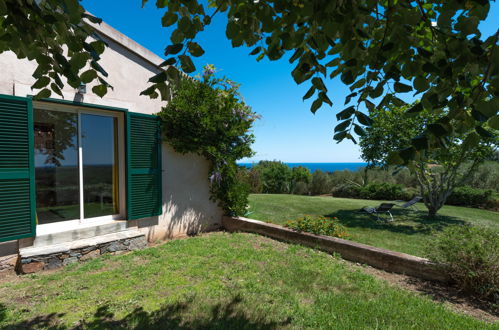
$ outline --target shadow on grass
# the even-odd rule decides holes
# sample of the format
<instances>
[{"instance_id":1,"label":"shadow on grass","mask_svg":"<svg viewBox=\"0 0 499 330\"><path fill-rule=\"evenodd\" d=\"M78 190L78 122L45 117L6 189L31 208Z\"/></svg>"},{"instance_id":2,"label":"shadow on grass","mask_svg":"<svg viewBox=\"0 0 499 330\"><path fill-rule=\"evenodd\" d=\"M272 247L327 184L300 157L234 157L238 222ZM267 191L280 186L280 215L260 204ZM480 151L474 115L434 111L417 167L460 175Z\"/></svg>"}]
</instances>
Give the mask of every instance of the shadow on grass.
<instances>
[{"instance_id":1,"label":"shadow on grass","mask_svg":"<svg viewBox=\"0 0 499 330\"><path fill-rule=\"evenodd\" d=\"M392 210L394 221L390 222L386 221L389 217L382 216L384 220L378 221L375 216L362 211L349 209L350 210L341 210L325 215L327 217L337 217L341 223L347 227L353 228L353 227L377 230L385 230L408 235L421 234L429 234L435 231L440 231L451 225L462 225L467 223L460 219L455 217L438 215L432 218L428 217L427 212L397 209Z\"/></svg>"},{"instance_id":2,"label":"shadow on grass","mask_svg":"<svg viewBox=\"0 0 499 330\"><path fill-rule=\"evenodd\" d=\"M194 319L189 315L191 311L189 307L192 301L185 302L166 305L158 310L150 312L145 311L141 307L137 308L121 319L116 319L114 314L109 310L109 306L105 305L98 308L90 320L81 320L78 325L72 327L60 326L60 318L65 314L57 314L55 313L43 316L39 316L32 319L5 326L1 329L29 329L38 328L58 330L61 329L273 329L280 328L287 325L292 321L289 318L281 322L269 322L262 319L249 318L242 310L237 308L242 299L237 295L229 303L223 304L218 304L212 307L209 316Z\"/></svg>"}]
</instances>

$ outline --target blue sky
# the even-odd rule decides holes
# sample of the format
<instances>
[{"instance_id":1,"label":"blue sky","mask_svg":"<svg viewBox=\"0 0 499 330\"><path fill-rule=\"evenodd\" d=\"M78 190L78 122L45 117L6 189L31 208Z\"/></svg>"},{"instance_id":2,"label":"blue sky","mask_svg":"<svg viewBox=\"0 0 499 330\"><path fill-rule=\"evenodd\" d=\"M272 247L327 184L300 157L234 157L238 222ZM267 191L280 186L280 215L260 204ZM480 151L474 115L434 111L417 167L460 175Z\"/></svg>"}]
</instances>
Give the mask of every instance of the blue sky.
<instances>
[{"instance_id":1,"label":"blue sky","mask_svg":"<svg viewBox=\"0 0 499 330\"><path fill-rule=\"evenodd\" d=\"M195 59L195 64L199 68L208 63L213 64L219 69L221 74L241 84L241 92L247 102L262 118L254 126L256 141L253 147L257 154L251 159L242 161L277 160L288 162L352 162L361 161L359 148L353 143L344 141L338 144L332 139L333 129L336 124L335 113L343 109L344 98L350 91L337 79L327 81L329 95L333 102L333 107L324 106L314 115L309 111L311 100L303 102L302 97L309 88L308 82L297 86L290 74L293 67L285 58L272 62L265 60L256 63L255 57L247 55L252 50L244 47L233 48L225 36L225 18L218 14L207 30L198 35L197 41L202 45L206 52L202 57ZM163 58L164 47L169 44L170 29L161 27L161 18L164 10L155 9L155 1L151 0L145 7L141 9L141 1L95 1L85 0L81 2L88 11L101 18L110 25ZM483 33L488 36L496 31L499 26L499 4L494 2L488 19L481 27Z\"/></svg>"}]
</instances>

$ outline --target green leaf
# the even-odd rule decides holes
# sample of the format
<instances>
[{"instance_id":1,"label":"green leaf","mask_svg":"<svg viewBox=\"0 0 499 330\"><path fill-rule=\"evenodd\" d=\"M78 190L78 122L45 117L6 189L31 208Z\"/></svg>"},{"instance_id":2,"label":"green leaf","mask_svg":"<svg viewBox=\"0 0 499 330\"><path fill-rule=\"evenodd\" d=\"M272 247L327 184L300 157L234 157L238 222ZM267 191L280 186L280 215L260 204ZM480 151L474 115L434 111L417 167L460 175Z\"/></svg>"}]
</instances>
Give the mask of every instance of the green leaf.
<instances>
[{"instance_id":1,"label":"green leaf","mask_svg":"<svg viewBox=\"0 0 499 330\"><path fill-rule=\"evenodd\" d=\"M51 90L53 91L60 96L63 97L63 94L61 90L57 85L58 84L52 83L50 86Z\"/></svg>"},{"instance_id":2,"label":"green leaf","mask_svg":"<svg viewBox=\"0 0 499 330\"><path fill-rule=\"evenodd\" d=\"M262 48L259 46L255 48L250 52L250 55L254 55L258 54L261 50Z\"/></svg>"},{"instance_id":3,"label":"green leaf","mask_svg":"<svg viewBox=\"0 0 499 330\"><path fill-rule=\"evenodd\" d=\"M470 132L472 133L468 134L463 142L463 149L466 150L470 150L476 147L479 143L481 139L479 135L475 132Z\"/></svg>"},{"instance_id":4,"label":"green leaf","mask_svg":"<svg viewBox=\"0 0 499 330\"><path fill-rule=\"evenodd\" d=\"M474 108L486 117L489 118L497 114L497 112L499 109L499 101L498 99L494 99L492 100L482 100L476 103Z\"/></svg>"},{"instance_id":5,"label":"green leaf","mask_svg":"<svg viewBox=\"0 0 499 330\"><path fill-rule=\"evenodd\" d=\"M422 104L419 102L418 102L410 108L407 112L409 114L413 114L421 112L424 109Z\"/></svg>"},{"instance_id":6,"label":"green leaf","mask_svg":"<svg viewBox=\"0 0 499 330\"><path fill-rule=\"evenodd\" d=\"M399 152L393 151L391 153L390 151L387 157L387 163L390 165L400 165L404 164L404 161L400 155Z\"/></svg>"},{"instance_id":7,"label":"green leaf","mask_svg":"<svg viewBox=\"0 0 499 330\"><path fill-rule=\"evenodd\" d=\"M365 135L366 133L364 129L360 126L356 124L354 124L354 132L361 137Z\"/></svg>"},{"instance_id":8,"label":"green leaf","mask_svg":"<svg viewBox=\"0 0 499 330\"><path fill-rule=\"evenodd\" d=\"M347 85L349 85L353 83L354 82L354 78L352 72L350 70L346 70L342 73L341 77L341 81Z\"/></svg>"},{"instance_id":9,"label":"green leaf","mask_svg":"<svg viewBox=\"0 0 499 330\"><path fill-rule=\"evenodd\" d=\"M102 98L107 92L107 86L104 84L99 84L101 85L97 85L92 88L92 92Z\"/></svg>"},{"instance_id":10,"label":"green leaf","mask_svg":"<svg viewBox=\"0 0 499 330\"><path fill-rule=\"evenodd\" d=\"M421 92L425 91L429 88L429 84L426 78L422 76L417 76L414 80L414 88L418 91L416 92Z\"/></svg>"},{"instance_id":11,"label":"green leaf","mask_svg":"<svg viewBox=\"0 0 499 330\"><path fill-rule=\"evenodd\" d=\"M395 92L400 93L404 93L412 91L412 87L408 85L399 82L395 82L394 87Z\"/></svg>"},{"instance_id":12,"label":"green leaf","mask_svg":"<svg viewBox=\"0 0 499 330\"><path fill-rule=\"evenodd\" d=\"M410 160L414 159L416 151L414 147L409 147L399 151L399 156L406 162Z\"/></svg>"},{"instance_id":13,"label":"green leaf","mask_svg":"<svg viewBox=\"0 0 499 330\"><path fill-rule=\"evenodd\" d=\"M493 135L491 132L480 126L476 126L475 129L475 131L483 137L487 138L491 138L494 137L494 133Z\"/></svg>"},{"instance_id":14,"label":"green leaf","mask_svg":"<svg viewBox=\"0 0 499 330\"><path fill-rule=\"evenodd\" d=\"M96 77L97 79L97 72L94 70L88 70L81 74L80 78L83 83L89 83L95 79Z\"/></svg>"},{"instance_id":15,"label":"green leaf","mask_svg":"<svg viewBox=\"0 0 499 330\"><path fill-rule=\"evenodd\" d=\"M162 18L162 26L167 27L168 27L176 23L178 19L178 15L176 13L168 11L169 12L166 12Z\"/></svg>"},{"instance_id":16,"label":"green leaf","mask_svg":"<svg viewBox=\"0 0 499 330\"><path fill-rule=\"evenodd\" d=\"M337 120L342 120L350 118L355 112L355 107L353 106L351 106L346 108L337 114L336 115Z\"/></svg>"},{"instance_id":17,"label":"green leaf","mask_svg":"<svg viewBox=\"0 0 499 330\"><path fill-rule=\"evenodd\" d=\"M428 148L429 144L428 142L428 138L425 135L421 135L417 137L412 139L411 141L412 147L413 145L415 149L419 151L419 150L423 150Z\"/></svg>"},{"instance_id":18,"label":"green leaf","mask_svg":"<svg viewBox=\"0 0 499 330\"><path fill-rule=\"evenodd\" d=\"M195 42L189 42L188 44L188 48L189 52L192 56L197 57L202 56L205 52L201 46L197 43Z\"/></svg>"},{"instance_id":19,"label":"green leaf","mask_svg":"<svg viewBox=\"0 0 499 330\"><path fill-rule=\"evenodd\" d=\"M441 124L435 123L428 125L428 130L434 135L438 137L441 137L447 135L448 133L447 129Z\"/></svg>"},{"instance_id":20,"label":"green leaf","mask_svg":"<svg viewBox=\"0 0 499 330\"><path fill-rule=\"evenodd\" d=\"M345 131L341 131L343 132L336 133L333 137L333 139L339 142L340 142L347 136L347 132Z\"/></svg>"},{"instance_id":21,"label":"green leaf","mask_svg":"<svg viewBox=\"0 0 499 330\"><path fill-rule=\"evenodd\" d=\"M45 88L41 90L41 91L36 94L35 99L42 99L49 98L51 95L51 90L47 89L49 88Z\"/></svg>"},{"instance_id":22,"label":"green leaf","mask_svg":"<svg viewBox=\"0 0 499 330\"><path fill-rule=\"evenodd\" d=\"M149 79L149 82L154 83L158 83L163 82L167 80L167 73L164 71L162 71Z\"/></svg>"},{"instance_id":23,"label":"green leaf","mask_svg":"<svg viewBox=\"0 0 499 330\"><path fill-rule=\"evenodd\" d=\"M180 52L183 48L183 44L179 43L171 45L170 45L166 47L165 52L165 56L172 55L174 55Z\"/></svg>"},{"instance_id":24,"label":"green leaf","mask_svg":"<svg viewBox=\"0 0 499 330\"><path fill-rule=\"evenodd\" d=\"M499 130L499 115L495 115L489 119L488 124L491 128L498 130Z\"/></svg>"},{"instance_id":25,"label":"green leaf","mask_svg":"<svg viewBox=\"0 0 499 330\"><path fill-rule=\"evenodd\" d=\"M314 77L312 80L312 84L318 89L323 91L327 91L327 89L322 79L318 77Z\"/></svg>"},{"instance_id":26,"label":"green leaf","mask_svg":"<svg viewBox=\"0 0 499 330\"><path fill-rule=\"evenodd\" d=\"M34 83L31 88L34 89L38 89L42 88L46 86L50 83L50 79L48 77L44 76L43 76Z\"/></svg>"},{"instance_id":27,"label":"green leaf","mask_svg":"<svg viewBox=\"0 0 499 330\"><path fill-rule=\"evenodd\" d=\"M305 100L311 97L315 93L316 89L314 86L312 86L303 97L303 100Z\"/></svg>"},{"instance_id":28,"label":"green leaf","mask_svg":"<svg viewBox=\"0 0 499 330\"><path fill-rule=\"evenodd\" d=\"M182 70L187 73L190 73L196 70L194 64L189 56L185 55L179 55L179 57L181 64Z\"/></svg>"},{"instance_id":29,"label":"green leaf","mask_svg":"<svg viewBox=\"0 0 499 330\"><path fill-rule=\"evenodd\" d=\"M332 107L333 104L329 97L327 96L326 92L322 91L320 92L319 93L319 98L325 103Z\"/></svg>"},{"instance_id":30,"label":"green leaf","mask_svg":"<svg viewBox=\"0 0 499 330\"><path fill-rule=\"evenodd\" d=\"M315 114L317 110L321 107L323 102L322 100L318 98L318 99L315 100L312 104L311 108L311 112Z\"/></svg>"},{"instance_id":31,"label":"green leaf","mask_svg":"<svg viewBox=\"0 0 499 330\"><path fill-rule=\"evenodd\" d=\"M358 122L362 124L363 125L367 126L371 126L373 122L373 121L369 116L359 111L358 111L356 112L355 112Z\"/></svg>"},{"instance_id":32,"label":"green leaf","mask_svg":"<svg viewBox=\"0 0 499 330\"><path fill-rule=\"evenodd\" d=\"M170 66L175 64L176 63L176 59L174 57L170 57L172 58L169 58L160 64L161 67Z\"/></svg>"},{"instance_id":33,"label":"green leaf","mask_svg":"<svg viewBox=\"0 0 499 330\"><path fill-rule=\"evenodd\" d=\"M334 132L344 131L345 129L349 127L352 121L351 119L348 119L336 125Z\"/></svg>"}]
</instances>

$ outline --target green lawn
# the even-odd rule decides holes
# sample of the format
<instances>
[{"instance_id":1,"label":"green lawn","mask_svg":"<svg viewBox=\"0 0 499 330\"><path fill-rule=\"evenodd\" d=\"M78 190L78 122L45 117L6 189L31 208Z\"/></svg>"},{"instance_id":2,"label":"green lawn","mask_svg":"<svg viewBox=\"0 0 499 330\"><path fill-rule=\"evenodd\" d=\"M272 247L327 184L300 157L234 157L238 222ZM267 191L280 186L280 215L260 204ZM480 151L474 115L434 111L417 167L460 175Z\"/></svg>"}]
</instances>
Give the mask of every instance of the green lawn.
<instances>
[{"instance_id":1,"label":"green lawn","mask_svg":"<svg viewBox=\"0 0 499 330\"><path fill-rule=\"evenodd\" d=\"M310 328L359 329L371 328L414 329L492 329L498 327L452 311L445 305L433 301L426 297L391 285L366 273L360 268L322 252L296 245L290 245L252 234L215 233L186 239L170 241L163 245L119 256L105 256L52 273L42 273L0 283L0 329L33 328L67 329L75 327L89 329L128 328L138 329L201 328L233 329Z\"/></svg>"},{"instance_id":2,"label":"green lawn","mask_svg":"<svg viewBox=\"0 0 499 330\"><path fill-rule=\"evenodd\" d=\"M493 228L499 231L499 213L491 211L470 208L447 206L440 210L437 218L429 220L426 216L426 209L423 204L417 204L419 212L398 208L393 210L394 222L376 221L375 217L359 211L363 206L378 206L382 201L364 200L325 197L315 197L292 195L280 195L263 194L250 196L249 218L281 224L305 215L317 215L337 217L342 224L346 226L352 240L375 246L419 256L424 256L423 248L435 233L450 225L469 223L473 225Z\"/></svg>"}]
</instances>

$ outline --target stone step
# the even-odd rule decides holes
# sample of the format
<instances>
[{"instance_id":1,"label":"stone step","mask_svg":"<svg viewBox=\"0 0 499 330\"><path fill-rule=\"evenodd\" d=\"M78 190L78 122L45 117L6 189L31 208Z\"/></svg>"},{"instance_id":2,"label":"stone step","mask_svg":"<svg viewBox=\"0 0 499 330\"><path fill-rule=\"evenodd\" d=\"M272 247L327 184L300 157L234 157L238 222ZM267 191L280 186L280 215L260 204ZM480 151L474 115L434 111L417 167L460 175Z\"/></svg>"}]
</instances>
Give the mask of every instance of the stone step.
<instances>
[{"instance_id":1,"label":"stone step","mask_svg":"<svg viewBox=\"0 0 499 330\"><path fill-rule=\"evenodd\" d=\"M136 229L130 229L124 231L86 238L51 245L41 246L33 246L19 249L19 254L21 258L30 258L36 256L41 256L67 252L72 250L81 249L111 242L129 239L144 236L145 238L145 235ZM115 252L114 250L109 252Z\"/></svg>"},{"instance_id":2,"label":"stone step","mask_svg":"<svg viewBox=\"0 0 499 330\"><path fill-rule=\"evenodd\" d=\"M42 270L49 270L92 258L107 253L120 253L142 249L147 246L147 240L144 234L136 229L129 229L124 231L88 238L78 240L40 247L30 247L19 249L19 261L17 271L21 273L33 273Z\"/></svg>"},{"instance_id":3,"label":"stone step","mask_svg":"<svg viewBox=\"0 0 499 330\"><path fill-rule=\"evenodd\" d=\"M44 247L67 242L71 242L82 239L95 237L127 230L128 221L122 220L114 220L107 223L97 225L95 224L89 224L76 226L74 229L61 231L53 231L49 233L44 233L43 229L38 230L37 235L31 247Z\"/></svg>"}]
</instances>

